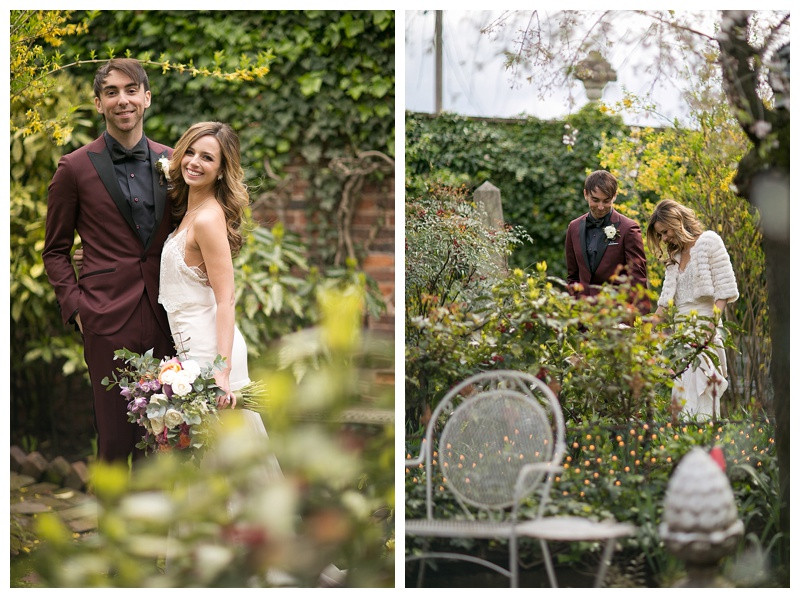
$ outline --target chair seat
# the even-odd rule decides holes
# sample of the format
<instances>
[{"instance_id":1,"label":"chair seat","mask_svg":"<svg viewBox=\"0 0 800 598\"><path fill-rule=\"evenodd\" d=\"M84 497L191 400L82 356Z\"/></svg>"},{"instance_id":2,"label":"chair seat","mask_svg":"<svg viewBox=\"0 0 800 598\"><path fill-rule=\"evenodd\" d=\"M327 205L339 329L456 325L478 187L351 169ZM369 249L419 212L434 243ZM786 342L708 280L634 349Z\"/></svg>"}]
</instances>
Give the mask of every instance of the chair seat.
<instances>
[{"instance_id":1,"label":"chair seat","mask_svg":"<svg viewBox=\"0 0 800 598\"><path fill-rule=\"evenodd\" d=\"M562 541L566 542L579 541L601 541L633 535L636 531L636 527L631 524L612 521L597 522L579 517L568 517L564 516L522 521L516 526L516 535L551 541Z\"/></svg>"},{"instance_id":2,"label":"chair seat","mask_svg":"<svg viewBox=\"0 0 800 598\"><path fill-rule=\"evenodd\" d=\"M416 519L405 521L405 534L416 536L437 537L481 538L485 539L496 538L510 538L512 529L511 523L490 521L454 520L453 519L441 520Z\"/></svg>"},{"instance_id":3,"label":"chair seat","mask_svg":"<svg viewBox=\"0 0 800 598\"><path fill-rule=\"evenodd\" d=\"M637 528L631 524L612 521L599 522L577 517L551 517L518 522L515 529L517 537L527 537L545 540L570 542L577 541L601 541L633 535ZM405 521L405 530L408 535L435 537L511 538L512 534L512 525L508 522L457 520L434 520L418 519Z\"/></svg>"}]
</instances>

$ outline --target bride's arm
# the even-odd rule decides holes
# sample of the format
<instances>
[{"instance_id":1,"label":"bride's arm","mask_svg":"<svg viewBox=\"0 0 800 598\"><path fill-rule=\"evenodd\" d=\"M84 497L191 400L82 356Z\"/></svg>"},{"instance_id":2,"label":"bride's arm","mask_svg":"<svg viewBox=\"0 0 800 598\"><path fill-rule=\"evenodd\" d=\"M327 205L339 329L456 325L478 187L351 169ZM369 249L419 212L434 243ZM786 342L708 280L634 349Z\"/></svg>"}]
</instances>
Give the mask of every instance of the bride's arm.
<instances>
[{"instance_id":1,"label":"bride's arm","mask_svg":"<svg viewBox=\"0 0 800 598\"><path fill-rule=\"evenodd\" d=\"M235 397L230 391L230 373L235 321L235 297L233 265L224 216L221 210L204 210L197 217L193 224L195 240L199 247L211 287L215 296L217 309L216 316L217 351L226 361L226 368L218 372L215 377L217 384L227 393L219 406L224 407L230 399L232 409L235 405Z\"/></svg>"}]
</instances>

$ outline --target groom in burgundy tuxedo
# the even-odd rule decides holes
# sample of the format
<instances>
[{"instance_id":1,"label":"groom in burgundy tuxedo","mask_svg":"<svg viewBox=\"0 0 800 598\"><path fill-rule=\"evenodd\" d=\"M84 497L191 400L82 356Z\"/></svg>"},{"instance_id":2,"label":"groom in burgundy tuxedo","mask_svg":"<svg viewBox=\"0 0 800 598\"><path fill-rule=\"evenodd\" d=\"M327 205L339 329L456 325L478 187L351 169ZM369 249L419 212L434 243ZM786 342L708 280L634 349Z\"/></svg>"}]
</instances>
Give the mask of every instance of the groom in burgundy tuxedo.
<instances>
[{"instance_id":1,"label":"groom in burgundy tuxedo","mask_svg":"<svg viewBox=\"0 0 800 598\"><path fill-rule=\"evenodd\" d=\"M585 296L595 295L604 283L619 284L624 277L632 284L647 288L647 269L641 230L637 222L620 214L612 208L617 195L617 179L606 170L599 170L590 174L585 181L583 193L589 207L589 212L570 222L567 230L565 247L567 271L567 281L571 292ZM636 299L638 309L642 314L650 312L650 299Z\"/></svg>"},{"instance_id":2,"label":"groom in burgundy tuxedo","mask_svg":"<svg viewBox=\"0 0 800 598\"><path fill-rule=\"evenodd\" d=\"M152 348L156 357L173 354L173 347L166 315L158 300L160 255L163 244L172 227L164 177L156 168L157 159L171 155L172 149L145 138L143 128L144 113L151 100L148 77L138 60L122 58L111 60L98 69L94 83L95 106L105 120L106 130L98 139L61 158L49 188L43 261L58 302L64 324L75 324L83 336L85 357L93 389L95 426L98 436L98 458L107 461L124 461L132 452L136 458L142 454L134 446L141 436L140 426L127 421L127 404L115 386L109 391L99 382L123 363L113 359L114 350L123 348L142 353ZM76 230L81 240L84 255L77 277L70 257Z\"/></svg>"}]
</instances>

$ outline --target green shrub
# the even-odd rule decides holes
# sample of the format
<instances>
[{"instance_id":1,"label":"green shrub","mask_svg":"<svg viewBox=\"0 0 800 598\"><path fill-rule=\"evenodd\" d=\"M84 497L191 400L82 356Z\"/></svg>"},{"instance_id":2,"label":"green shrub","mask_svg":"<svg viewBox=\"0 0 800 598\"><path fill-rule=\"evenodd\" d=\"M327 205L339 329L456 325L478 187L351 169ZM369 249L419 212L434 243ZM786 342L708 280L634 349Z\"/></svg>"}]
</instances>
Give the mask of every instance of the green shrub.
<instances>
[{"instance_id":1,"label":"green shrub","mask_svg":"<svg viewBox=\"0 0 800 598\"><path fill-rule=\"evenodd\" d=\"M317 295L321 290L352 285L363 287L366 293L366 307L370 315L378 315L386 309L375 282L350 264L343 268L328 268L324 272L308 263L307 248L299 236L286 230L279 222L270 229L256 225L245 237L244 244L234 263L236 289L237 323L248 344L248 350L254 356L260 355L270 343L284 335L318 323L320 316L317 306Z\"/></svg>"},{"instance_id":2,"label":"green shrub","mask_svg":"<svg viewBox=\"0 0 800 598\"><path fill-rule=\"evenodd\" d=\"M631 298L635 296L626 285L610 287L591 299L574 297L565 291L565 281L547 276L547 265L542 263L531 276L518 269L495 285L484 301L470 306L454 303L429 311L427 315L410 318L407 322L406 371L407 375L406 402L409 430L412 434L420 415L433 408L448 389L467 375L489 369L515 369L535 374L558 394L568 422L584 423L604 418L622 423L632 418L646 421L655 417L672 417L670 398L673 376L706 355L714 361L717 356L705 347L706 328L710 319L695 315L679 316L670 310L666 319L658 324L640 316ZM731 344L734 338L726 333L726 343Z\"/></svg>"}]
</instances>

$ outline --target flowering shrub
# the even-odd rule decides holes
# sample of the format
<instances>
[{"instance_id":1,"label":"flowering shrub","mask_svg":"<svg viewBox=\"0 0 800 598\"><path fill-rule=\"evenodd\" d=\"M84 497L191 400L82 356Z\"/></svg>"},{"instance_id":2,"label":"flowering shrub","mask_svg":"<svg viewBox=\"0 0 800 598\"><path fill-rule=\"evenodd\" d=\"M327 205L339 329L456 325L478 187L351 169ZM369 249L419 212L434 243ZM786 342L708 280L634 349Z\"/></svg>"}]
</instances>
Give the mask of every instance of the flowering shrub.
<instances>
[{"instance_id":1,"label":"flowering shrub","mask_svg":"<svg viewBox=\"0 0 800 598\"><path fill-rule=\"evenodd\" d=\"M471 300L484 291L503 274L506 259L514 247L530 237L519 227L490 228L483 223L481 209L468 195L465 187L457 188L433 184L422 196L406 201L406 289L407 313L414 316L426 314L430 309L458 301Z\"/></svg>"},{"instance_id":2,"label":"flowering shrub","mask_svg":"<svg viewBox=\"0 0 800 598\"><path fill-rule=\"evenodd\" d=\"M492 368L515 369L532 373L548 384L560 400L568 425L605 418L618 424L633 418L647 421L656 416L674 418L670 403L672 378L703 357L717 359L705 346L709 319L697 315L679 316L672 312L660 323L640 315L630 298L637 299L626 284L610 287L592 298L576 298L566 292L564 281L547 276L547 265L541 262L533 275L516 269L505 279L496 283L481 303L472 305L452 304L430 310L427 315L407 319L406 354L407 382L406 392L409 426L413 430L415 417L426 414L425 401L432 408L447 389L467 375ZM733 338L725 333L726 342L730 344Z\"/></svg>"},{"instance_id":3,"label":"flowering shrub","mask_svg":"<svg viewBox=\"0 0 800 598\"><path fill-rule=\"evenodd\" d=\"M458 357L462 352L474 348L472 336L474 322L464 320L463 307L484 301L491 293L491 289L505 273L505 260L512 248L522 243L528 236L521 228L490 229L482 221L480 209L467 195L465 189L436 184L414 199L406 202L406 382L406 407L415 422L429 407L429 397L443 392L449 384L474 367L473 360Z\"/></svg>"}]
</instances>

